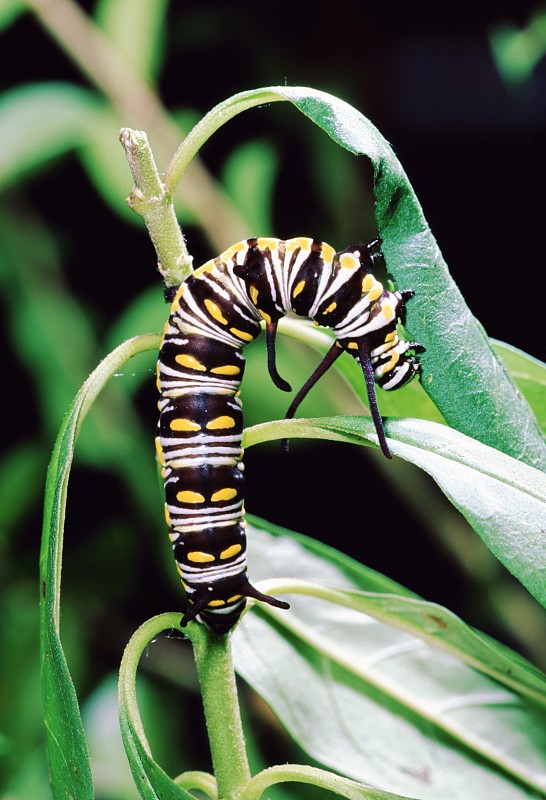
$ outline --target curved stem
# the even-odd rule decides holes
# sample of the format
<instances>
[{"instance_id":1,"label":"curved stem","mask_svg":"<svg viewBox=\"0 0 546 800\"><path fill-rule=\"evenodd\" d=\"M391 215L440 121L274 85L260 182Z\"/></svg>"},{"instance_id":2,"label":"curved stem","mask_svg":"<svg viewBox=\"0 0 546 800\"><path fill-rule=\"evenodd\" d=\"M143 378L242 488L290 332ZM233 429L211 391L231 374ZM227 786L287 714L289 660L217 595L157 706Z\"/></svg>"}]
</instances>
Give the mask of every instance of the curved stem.
<instances>
[{"instance_id":1,"label":"curved stem","mask_svg":"<svg viewBox=\"0 0 546 800\"><path fill-rule=\"evenodd\" d=\"M277 783L292 782L307 783L353 800L401 800L399 796L361 784L357 782L322 769L304 765L285 764L272 767L264 770L252 778L239 800L258 800L269 787Z\"/></svg>"},{"instance_id":2,"label":"curved stem","mask_svg":"<svg viewBox=\"0 0 546 800\"><path fill-rule=\"evenodd\" d=\"M155 636L163 630L174 629L181 631L192 643L201 690L214 772L218 788L218 796L224 800L235 800L250 780L250 775L240 714L229 637L216 635L198 623L189 623L183 630L180 625L180 613L165 613L148 620L133 635L124 653L120 669L119 693L120 699L120 721L125 747L132 758L131 767L135 761L142 766L143 774L138 779L149 782L151 774L156 770L139 713L136 694L136 674L141 654ZM213 778L206 780L209 792L213 790Z\"/></svg>"},{"instance_id":3,"label":"curved stem","mask_svg":"<svg viewBox=\"0 0 546 800\"><path fill-rule=\"evenodd\" d=\"M208 773L200 771L186 771L175 778L174 783L189 791L193 789L197 789L212 800L217 800L218 796L217 785L213 776Z\"/></svg>"},{"instance_id":4,"label":"curved stem","mask_svg":"<svg viewBox=\"0 0 546 800\"><path fill-rule=\"evenodd\" d=\"M282 101L287 99L269 90L258 89L242 92L222 102L209 111L196 125L185 138L178 148L165 172L164 181L166 190L173 195L187 167L201 147L212 135L219 128L238 114L253 107L273 102Z\"/></svg>"}]
</instances>

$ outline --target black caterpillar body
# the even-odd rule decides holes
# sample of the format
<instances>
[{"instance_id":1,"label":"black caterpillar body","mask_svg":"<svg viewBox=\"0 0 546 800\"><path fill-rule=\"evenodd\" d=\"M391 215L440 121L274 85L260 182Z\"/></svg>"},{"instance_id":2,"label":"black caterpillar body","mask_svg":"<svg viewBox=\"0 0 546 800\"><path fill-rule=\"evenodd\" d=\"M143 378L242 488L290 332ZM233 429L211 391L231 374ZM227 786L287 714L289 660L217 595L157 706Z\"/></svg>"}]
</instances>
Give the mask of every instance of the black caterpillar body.
<instances>
[{"instance_id":1,"label":"black caterpillar body","mask_svg":"<svg viewBox=\"0 0 546 800\"><path fill-rule=\"evenodd\" d=\"M328 245L308 238L278 239L255 238L239 242L194 272L176 291L164 333L158 364L158 379L160 416L156 444L165 482L166 512L177 567L190 604L181 624L197 618L218 633L227 633L238 621L248 596L285 609L288 604L258 592L249 582L246 570L246 541L243 503L244 479L241 447L243 419L239 390L244 370L243 348L258 335L265 319L269 370L276 385L290 392L290 386L278 375L275 363L275 338L278 321L290 310L334 331L337 340L291 404L287 417L292 417L306 393L345 349L362 365L372 415L383 454L391 457L377 406L374 383L389 391L406 384L420 369L415 353L423 350L418 344L400 339L396 329L412 290L388 292L372 274L374 259L380 256L379 241L353 245L338 254Z\"/></svg>"}]
</instances>

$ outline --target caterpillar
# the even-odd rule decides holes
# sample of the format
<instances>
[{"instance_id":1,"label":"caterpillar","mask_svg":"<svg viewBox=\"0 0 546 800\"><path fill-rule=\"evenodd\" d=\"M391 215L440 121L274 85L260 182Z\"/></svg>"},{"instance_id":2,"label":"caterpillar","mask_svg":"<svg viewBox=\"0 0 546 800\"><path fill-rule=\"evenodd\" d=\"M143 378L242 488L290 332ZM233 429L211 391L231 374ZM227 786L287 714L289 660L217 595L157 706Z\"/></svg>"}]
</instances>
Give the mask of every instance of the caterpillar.
<instances>
[{"instance_id":1,"label":"caterpillar","mask_svg":"<svg viewBox=\"0 0 546 800\"><path fill-rule=\"evenodd\" d=\"M220 635L229 632L237 622L249 597L285 609L289 604L258 592L247 578L244 508L244 467L241 450L243 419L239 390L244 370L243 348L258 336L265 321L269 373L276 386L290 392L291 386L276 372L275 343L278 320L289 311L332 329L337 340L291 403L286 416L292 418L303 398L344 350L353 356L362 366L370 409L383 455L391 457L376 399L374 383L389 391L405 385L420 369L416 354L424 349L419 344L399 338L396 325L404 316L404 307L413 290L387 291L372 273L374 261L381 257L381 240L356 244L336 253L328 244L308 238L251 238L234 245L196 271L170 293L171 311L165 327L158 360L159 417L156 445L165 485L165 510L175 561L190 604L180 623L184 625L195 618Z\"/></svg>"}]
</instances>

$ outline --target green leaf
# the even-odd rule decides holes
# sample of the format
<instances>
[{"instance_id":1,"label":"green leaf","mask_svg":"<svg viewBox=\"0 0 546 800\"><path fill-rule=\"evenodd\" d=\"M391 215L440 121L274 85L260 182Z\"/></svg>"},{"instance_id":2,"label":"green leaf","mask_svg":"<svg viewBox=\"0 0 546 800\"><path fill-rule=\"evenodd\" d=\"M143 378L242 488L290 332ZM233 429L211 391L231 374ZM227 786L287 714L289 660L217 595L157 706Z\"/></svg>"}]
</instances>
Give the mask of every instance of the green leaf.
<instances>
[{"instance_id":1,"label":"green leaf","mask_svg":"<svg viewBox=\"0 0 546 800\"><path fill-rule=\"evenodd\" d=\"M0 188L7 186L54 157L78 146L92 137L93 126L100 103L94 95L87 91L69 84L46 82L39 84L24 85L5 92L0 98Z\"/></svg>"},{"instance_id":2,"label":"green leaf","mask_svg":"<svg viewBox=\"0 0 546 800\"><path fill-rule=\"evenodd\" d=\"M55 797L72 797L76 800L93 800L93 790L86 743L75 690L64 654L59 633L61 572L66 500L69 475L76 442L81 425L94 401L108 380L131 356L141 351L157 347L159 337L149 335L125 342L105 359L90 376L76 396L65 418L55 445L48 471L45 496L44 519L40 559L41 600L40 607L40 637L42 692L45 724L51 779Z\"/></svg>"},{"instance_id":3,"label":"green leaf","mask_svg":"<svg viewBox=\"0 0 546 800\"><path fill-rule=\"evenodd\" d=\"M97 21L129 64L144 78L151 81L155 79L162 65L165 49L165 19L169 0L100 0L95 15Z\"/></svg>"},{"instance_id":4,"label":"green leaf","mask_svg":"<svg viewBox=\"0 0 546 800\"><path fill-rule=\"evenodd\" d=\"M496 340L492 340L495 348L507 366L521 391L531 407L542 429L546 432L546 364L524 352L508 344Z\"/></svg>"},{"instance_id":5,"label":"green leaf","mask_svg":"<svg viewBox=\"0 0 546 800\"><path fill-rule=\"evenodd\" d=\"M284 593L310 580L315 586L315 596L290 594L291 609L287 613L257 604L233 633L236 669L267 701L295 739L312 757L350 778L423 800L451 797L476 800L530 798L546 791L546 711L546 678L517 655L476 632L444 608L412 596L377 591L377 577L365 568L345 558L328 548L285 531L270 533L268 525L254 520L249 530L249 567L252 580L268 577L259 589ZM336 587L330 596L343 606L319 599L321 587ZM542 701L542 710L526 698L533 696Z\"/></svg>"},{"instance_id":6,"label":"green leaf","mask_svg":"<svg viewBox=\"0 0 546 800\"><path fill-rule=\"evenodd\" d=\"M423 420L407 419L390 419L386 425L386 432L393 453L415 464L430 474L449 499L463 514L491 551L521 582L540 603L546 607L546 549L543 544L546 527L546 474L472 439L446 426ZM338 417L312 420L297 420L262 424L246 430L243 441L244 448L259 442L288 437L324 438L361 444L378 441L371 419L356 417Z\"/></svg>"}]
</instances>

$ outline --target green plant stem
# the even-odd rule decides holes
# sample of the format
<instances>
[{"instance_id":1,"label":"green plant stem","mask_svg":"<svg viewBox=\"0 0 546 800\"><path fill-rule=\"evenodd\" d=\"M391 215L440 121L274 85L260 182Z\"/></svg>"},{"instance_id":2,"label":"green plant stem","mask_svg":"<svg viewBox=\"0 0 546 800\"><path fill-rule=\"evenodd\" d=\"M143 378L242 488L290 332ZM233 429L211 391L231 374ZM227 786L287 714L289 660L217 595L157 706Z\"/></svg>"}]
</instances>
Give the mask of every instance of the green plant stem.
<instances>
[{"instance_id":1,"label":"green plant stem","mask_svg":"<svg viewBox=\"0 0 546 800\"><path fill-rule=\"evenodd\" d=\"M217 800L218 796L216 780L211 774L200 771L186 771L175 778L173 783L189 791L193 789L197 789L212 800Z\"/></svg>"},{"instance_id":2,"label":"green plant stem","mask_svg":"<svg viewBox=\"0 0 546 800\"><path fill-rule=\"evenodd\" d=\"M145 133L125 128L121 131L120 140L125 150L136 185L128 200L129 205L144 218L159 259L159 269L165 280L167 286L178 285L191 273L192 261L177 223L173 205L173 197L183 176L194 160L201 146L224 124L238 114L257 105L284 100L281 96L270 91L260 89L241 93L220 103L202 118L178 147L165 173L164 182L160 177Z\"/></svg>"},{"instance_id":3,"label":"green plant stem","mask_svg":"<svg viewBox=\"0 0 546 800\"><path fill-rule=\"evenodd\" d=\"M224 800L237 797L248 783L250 779L250 772L247 758L231 652L230 636L217 636L203 626L194 623L188 625L187 634L192 641L203 702L215 777L218 785L218 796Z\"/></svg>"},{"instance_id":4,"label":"green plant stem","mask_svg":"<svg viewBox=\"0 0 546 800\"><path fill-rule=\"evenodd\" d=\"M192 259L189 254L177 220L171 194L167 193L156 166L146 133L125 128L120 131L120 140L125 150L128 162L135 182L135 186L127 201L130 207L143 218L159 259L158 268L164 278L167 286L178 285L191 273Z\"/></svg>"},{"instance_id":5,"label":"green plant stem","mask_svg":"<svg viewBox=\"0 0 546 800\"><path fill-rule=\"evenodd\" d=\"M252 778L239 800L258 800L270 786L280 783L290 782L307 783L340 795L351 800L400 800L399 796L363 785L357 782L325 770L305 765L285 764L272 767L264 770Z\"/></svg>"}]
</instances>

